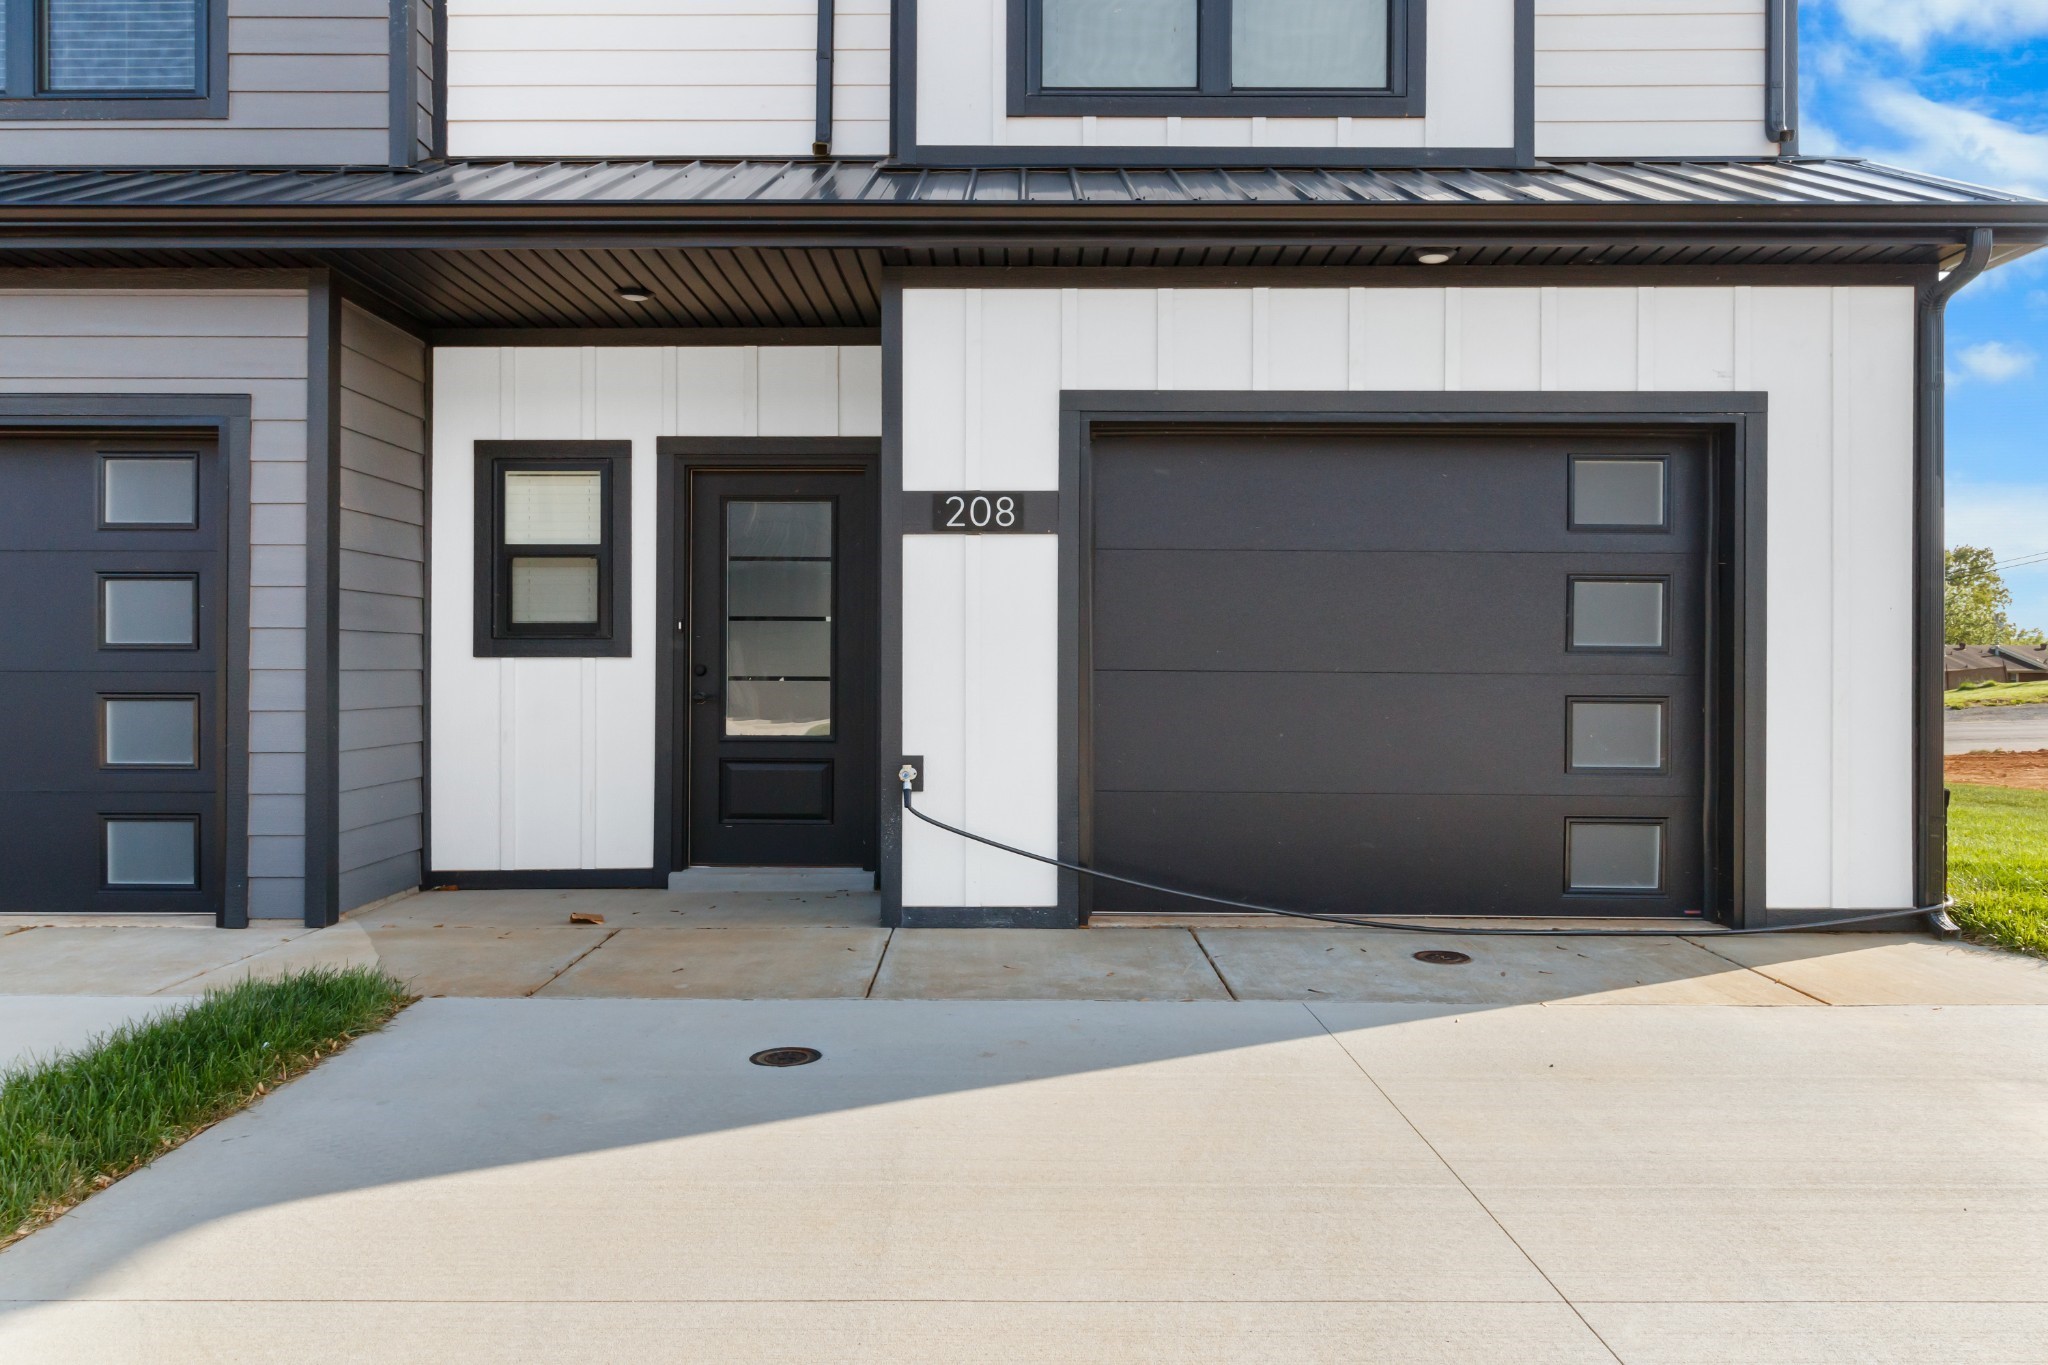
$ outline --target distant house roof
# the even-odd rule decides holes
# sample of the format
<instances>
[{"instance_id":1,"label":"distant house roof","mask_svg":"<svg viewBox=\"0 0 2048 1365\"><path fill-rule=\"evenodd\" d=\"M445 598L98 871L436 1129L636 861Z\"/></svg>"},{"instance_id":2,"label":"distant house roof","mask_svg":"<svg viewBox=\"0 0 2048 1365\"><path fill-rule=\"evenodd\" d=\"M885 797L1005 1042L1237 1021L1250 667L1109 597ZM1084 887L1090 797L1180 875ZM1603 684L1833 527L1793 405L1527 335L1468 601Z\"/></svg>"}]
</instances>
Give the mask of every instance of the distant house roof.
<instances>
[{"instance_id":1,"label":"distant house roof","mask_svg":"<svg viewBox=\"0 0 2048 1365\"><path fill-rule=\"evenodd\" d=\"M1997 657L1989 646L1963 646L1951 645L1946 648L1944 660L1945 670L1950 671L1997 668L2002 669L2007 666L2006 661Z\"/></svg>"},{"instance_id":2,"label":"distant house roof","mask_svg":"<svg viewBox=\"0 0 2048 1365\"><path fill-rule=\"evenodd\" d=\"M2032 670L2048 672L2048 649L2044 649L2010 644L2003 644L1990 648L1993 654L2014 666Z\"/></svg>"}]
</instances>

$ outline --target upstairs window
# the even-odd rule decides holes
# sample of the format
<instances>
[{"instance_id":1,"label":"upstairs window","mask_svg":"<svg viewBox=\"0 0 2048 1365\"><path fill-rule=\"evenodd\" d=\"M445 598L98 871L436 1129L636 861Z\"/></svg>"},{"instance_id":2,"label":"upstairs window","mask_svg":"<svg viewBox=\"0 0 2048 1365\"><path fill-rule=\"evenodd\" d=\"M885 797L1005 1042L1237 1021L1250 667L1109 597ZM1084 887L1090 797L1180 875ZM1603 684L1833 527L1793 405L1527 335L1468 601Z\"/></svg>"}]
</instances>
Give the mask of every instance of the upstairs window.
<instances>
[{"instance_id":1,"label":"upstairs window","mask_svg":"<svg viewBox=\"0 0 2048 1365\"><path fill-rule=\"evenodd\" d=\"M225 116L225 0L0 0L0 118L141 118Z\"/></svg>"},{"instance_id":2,"label":"upstairs window","mask_svg":"<svg viewBox=\"0 0 2048 1365\"><path fill-rule=\"evenodd\" d=\"M1012 0L1011 112L1015 114L1210 115L1258 114L1411 116L1420 114L1421 0Z\"/></svg>"}]
</instances>

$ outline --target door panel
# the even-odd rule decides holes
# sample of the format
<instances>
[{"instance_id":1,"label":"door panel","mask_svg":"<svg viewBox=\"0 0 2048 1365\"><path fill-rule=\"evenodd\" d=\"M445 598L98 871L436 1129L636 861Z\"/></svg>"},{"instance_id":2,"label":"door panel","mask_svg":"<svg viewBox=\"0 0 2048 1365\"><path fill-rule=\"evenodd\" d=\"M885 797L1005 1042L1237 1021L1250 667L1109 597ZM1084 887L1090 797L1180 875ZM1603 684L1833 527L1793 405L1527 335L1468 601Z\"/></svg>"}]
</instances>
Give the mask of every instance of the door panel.
<instances>
[{"instance_id":1,"label":"door panel","mask_svg":"<svg viewBox=\"0 0 2048 1365\"><path fill-rule=\"evenodd\" d=\"M0 910L132 912L157 910L218 912L225 879L223 778L227 716L222 681L226 648L225 493L218 455L209 442L183 438L145 441L112 438L18 437L0 441L0 616L9 626L0 639L0 829Z\"/></svg>"},{"instance_id":2,"label":"door panel","mask_svg":"<svg viewBox=\"0 0 2048 1365\"><path fill-rule=\"evenodd\" d=\"M1469 914L1668 914L1702 908L1707 624L1706 455L1673 439L1502 435L1193 433L1108 439L1095 445L1090 636L1091 856L1107 870L1300 909ZM1101 909L1202 908L1105 883L1093 889Z\"/></svg>"},{"instance_id":3,"label":"door panel","mask_svg":"<svg viewBox=\"0 0 2048 1365\"><path fill-rule=\"evenodd\" d=\"M874 496L872 478L863 472L694 470L687 476L682 600L689 602L686 655L678 672L678 734L688 736L685 787L687 863L699 865L875 867Z\"/></svg>"}]
</instances>

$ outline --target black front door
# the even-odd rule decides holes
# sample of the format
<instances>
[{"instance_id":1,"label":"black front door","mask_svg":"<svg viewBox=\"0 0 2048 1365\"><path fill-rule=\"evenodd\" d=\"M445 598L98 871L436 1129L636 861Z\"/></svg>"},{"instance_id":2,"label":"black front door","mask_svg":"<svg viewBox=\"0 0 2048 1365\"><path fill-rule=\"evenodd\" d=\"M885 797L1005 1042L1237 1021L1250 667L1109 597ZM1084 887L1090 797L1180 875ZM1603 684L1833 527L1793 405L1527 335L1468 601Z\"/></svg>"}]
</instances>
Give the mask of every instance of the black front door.
<instances>
[{"instance_id":1,"label":"black front door","mask_svg":"<svg viewBox=\"0 0 2048 1365\"><path fill-rule=\"evenodd\" d=\"M0 911L219 911L225 874L221 768L226 714L221 682L226 636L222 470L210 441L20 436L0 442L0 666Z\"/></svg>"},{"instance_id":2,"label":"black front door","mask_svg":"<svg viewBox=\"0 0 2048 1365\"><path fill-rule=\"evenodd\" d=\"M756 472L694 471L687 480L687 664L678 671L677 700L689 739L687 802L688 861L693 865L875 867L875 674L874 491L869 474L832 471Z\"/></svg>"}]
</instances>

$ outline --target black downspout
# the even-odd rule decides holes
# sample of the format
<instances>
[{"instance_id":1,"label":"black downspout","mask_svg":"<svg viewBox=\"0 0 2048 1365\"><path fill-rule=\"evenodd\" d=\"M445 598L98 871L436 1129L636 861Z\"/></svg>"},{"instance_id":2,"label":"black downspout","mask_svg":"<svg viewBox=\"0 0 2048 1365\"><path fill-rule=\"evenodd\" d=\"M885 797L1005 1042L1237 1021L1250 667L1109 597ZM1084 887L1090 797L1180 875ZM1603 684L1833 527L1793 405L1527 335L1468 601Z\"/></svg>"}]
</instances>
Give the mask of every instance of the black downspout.
<instances>
[{"instance_id":1,"label":"black downspout","mask_svg":"<svg viewBox=\"0 0 2048 1365\"><path fill-rule=\"evenodd\" d=\"M834 40L835 0L817 0L816 110L813 155L823 157L830 154L833 128Z\"/></svg>"},{"instance_id":2,"label":"black downspout","mask_svg":"<svg viewBox=\"0 0 2048 1365\"><path fill-rule=\"evenodd\" d=\"M1797 134L1795 108L1795 86L1797 62L1797 0L1767 0L1765 65L1766 85L1765 138L1779 145L1786 155L1797 153Z\"/></svg>"},{"instance_id":3,"label":"black downspout","mask_svg":"<svg viewBox=\"0 0 2048 1365\"><path fill-rule=\"evenodd\" d=\"M1994 233L1987 228L1971 229L1964 258L1944 276L1920 289L1916 355L1916 414L1914 527L1914 752L1915 905L1938 906L1945 902L1947 874L1946 797L1943 767L1944 515L1945 363L1945 307L1948 300L1988 266ZM1945 911L1935 910L1929 917L1937 930L1953 931Z\"/></svg>"}]
</instances>

